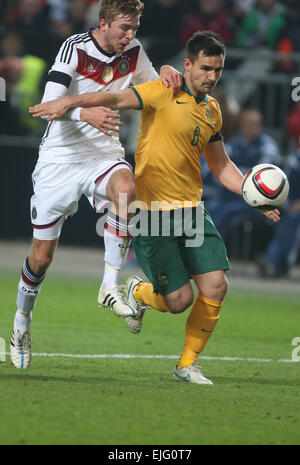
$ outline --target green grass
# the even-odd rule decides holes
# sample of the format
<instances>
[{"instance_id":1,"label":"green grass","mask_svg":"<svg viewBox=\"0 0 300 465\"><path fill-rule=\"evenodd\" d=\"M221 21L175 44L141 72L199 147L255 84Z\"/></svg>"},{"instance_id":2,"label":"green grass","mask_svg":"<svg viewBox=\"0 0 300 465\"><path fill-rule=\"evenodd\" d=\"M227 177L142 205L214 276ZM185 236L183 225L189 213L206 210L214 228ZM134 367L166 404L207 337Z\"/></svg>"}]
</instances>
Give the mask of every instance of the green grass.
<instances>
[{"instance_id":1,"label":"green grass","mask_svg":"<svg viewBox=\"0 0 300 465\"><path fill-rule=\"evenodd\" d=\"M291 340L300 334L300 301L284 298L254 297L249 289L249 296L230 292L224 304L220 321L203 355L207 357L232 357L272 359L268 362L240 360L201 359L200 363L205 374L214 381L214 386L194 385L173 382L171 375L176 359L75 358L34 356L29 370L19 371L12 366L8 357L0 366L0 444L71 444L134 445L255 444L300 444L300 404L299 399L300 363L283 363L279 359L291 359ZM44 284L33 319L32 336L33 353L178 355L183 345L185 321L189 312L178 315L163 314L150 309L146 314L143 332L138 336L133 335L124 327L124 322L109 311L99 311L95 304L98 288L95 282L48 279ZM0 316L0 337L5 338L7 351L15 306L17 276L0 274L1 303Z\"/></svg>"}]
</instances>

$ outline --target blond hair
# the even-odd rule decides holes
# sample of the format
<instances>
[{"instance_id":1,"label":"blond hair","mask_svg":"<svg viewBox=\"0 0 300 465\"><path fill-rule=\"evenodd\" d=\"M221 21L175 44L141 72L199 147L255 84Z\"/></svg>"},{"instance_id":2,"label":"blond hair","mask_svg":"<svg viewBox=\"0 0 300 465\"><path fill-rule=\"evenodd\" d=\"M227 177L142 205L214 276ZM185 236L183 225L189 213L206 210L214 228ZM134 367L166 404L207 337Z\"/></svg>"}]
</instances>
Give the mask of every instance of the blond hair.
<instances>
[{"instance_id":1,"label":"blond hair","mask_svg":"<svg viewBox=\"0 0 300 465\"><path fill-rule=\"evenodd\" d=\"M124 16L137 17L141 16L144 7L144 3L139 0L100 0L99 20L102 19L106 21L110 25L116 16L120 15Z\"/></svg>"}]
</instances>

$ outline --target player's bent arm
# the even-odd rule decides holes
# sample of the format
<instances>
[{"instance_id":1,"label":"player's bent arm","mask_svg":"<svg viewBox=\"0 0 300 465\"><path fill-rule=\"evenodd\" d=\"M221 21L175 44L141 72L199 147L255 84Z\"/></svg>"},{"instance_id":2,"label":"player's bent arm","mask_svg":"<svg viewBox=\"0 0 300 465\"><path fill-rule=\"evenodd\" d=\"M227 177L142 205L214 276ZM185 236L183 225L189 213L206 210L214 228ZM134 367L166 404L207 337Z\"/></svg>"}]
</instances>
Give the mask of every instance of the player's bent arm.
<instances>
[{"instance_id":1,"label":"player's bent arm","mask_svg":"<svg viewBox=\"0 0 300 465\"><path fill-rule=\"evenodd\" d=\"M140 103L137 96L135 95L134 91L129 88L118 92L94 92L72 96L67 96L48 102L46 102L30 107L29 112L35 117L40 117L48 115L48 121L61 117L64 113L73 108L80 107L82 108L81 113L81 121L85 114L84 109L101 106L110 108L114 110L129 109L140 109Z\"/></svg>"},{"instance_id":2,"label":"player's bent arm","mask_svg":"<svg viewBox=\"0 0 300 465\"><path fill-rule=\"evenodd\" d=\"M243 179L243 175L236 165L231 161L228 155L225 150L224 143L221 141L214 142L208 143L206 150L204 154L209 168L222 185L229 190L239 195L242 195L241 188Z\"/></svg>"},{"instance_id":3,"label":"player's bent arm","mask_svg":"<svg viewBox=\"0 0 300 465\"><path fill-rule=\"evenodd\" d=\"M206 160L209 167L212 172L222 185L231 191L239 195L242 195L242 189L241 189L243 178L242 174L238 168L230 159L225 150L223 142L219 141L208 143L205 155ZM277 209L269 210L268 212L260 212L276 223L280 221L280 213Z\"/></svg>"}]
</instances>

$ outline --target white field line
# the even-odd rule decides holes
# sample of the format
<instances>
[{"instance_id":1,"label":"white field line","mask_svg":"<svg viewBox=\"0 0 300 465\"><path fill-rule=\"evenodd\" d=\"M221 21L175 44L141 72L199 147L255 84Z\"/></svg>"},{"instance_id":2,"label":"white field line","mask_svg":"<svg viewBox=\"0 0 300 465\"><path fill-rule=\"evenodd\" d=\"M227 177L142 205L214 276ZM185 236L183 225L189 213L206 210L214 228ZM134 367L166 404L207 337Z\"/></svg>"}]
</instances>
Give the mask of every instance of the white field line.
<instances>
[{"instance_id":1,"label":"white field line","mask_svg":"<svg viewBox=\"0 0 300 465\"><path fill-rule=\"evenodd\" d=\"M66 358L89 359L153 359L178 359L178 355L153 355L131 354L74 354L52 353L33 353L32 356L43 357L61 357ZM203 360L234 361L259 362L270 362L289 363L293 363L298 361L289 359L251 358L239 357L229 357L201 356L198 358ZM9 353L5 351L5 355L9 355Z\"/></svg>"}]
</instances>

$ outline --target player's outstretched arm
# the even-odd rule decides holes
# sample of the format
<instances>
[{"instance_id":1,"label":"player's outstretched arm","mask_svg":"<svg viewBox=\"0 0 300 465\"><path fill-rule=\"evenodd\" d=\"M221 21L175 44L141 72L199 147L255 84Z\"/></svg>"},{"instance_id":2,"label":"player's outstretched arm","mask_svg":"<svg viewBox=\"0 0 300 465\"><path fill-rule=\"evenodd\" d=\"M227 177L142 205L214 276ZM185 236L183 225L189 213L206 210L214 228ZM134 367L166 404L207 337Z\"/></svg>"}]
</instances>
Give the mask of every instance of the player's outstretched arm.
<instances>
[{"instance_id":1,"label":"player's outstretched arm","mask_svg":"<svg viewBox=\"0 0 300 465\"><path fill-rule=\"evenodd\" d=\"M50 121L58 118L65 114L69 109L78 107L87 108L98 107L100 106L107 107L113 110L128 109L139 109L140 105L138 98L130 88L119 92L95 92L72 96L67 96L47 102L41 103L29 108L29 112L34 117L48 116L48 120Z\"/></svg>"}]
</instances>

